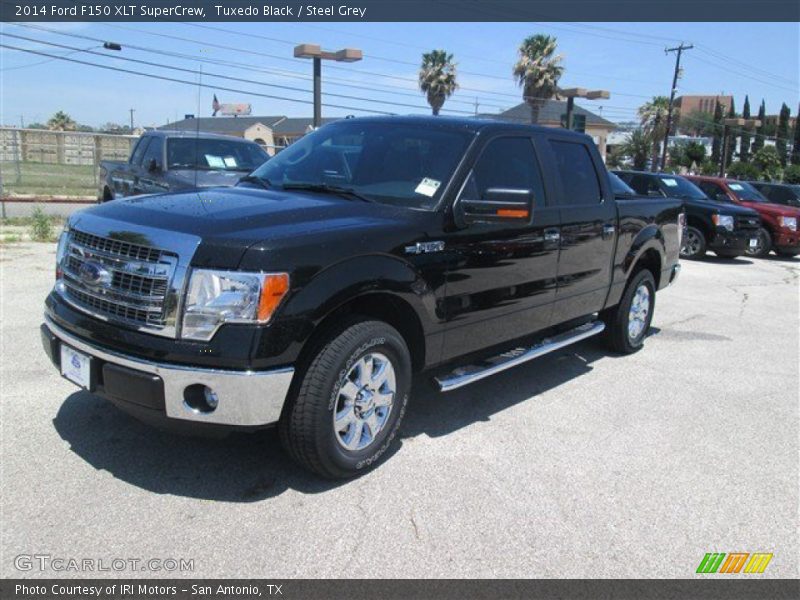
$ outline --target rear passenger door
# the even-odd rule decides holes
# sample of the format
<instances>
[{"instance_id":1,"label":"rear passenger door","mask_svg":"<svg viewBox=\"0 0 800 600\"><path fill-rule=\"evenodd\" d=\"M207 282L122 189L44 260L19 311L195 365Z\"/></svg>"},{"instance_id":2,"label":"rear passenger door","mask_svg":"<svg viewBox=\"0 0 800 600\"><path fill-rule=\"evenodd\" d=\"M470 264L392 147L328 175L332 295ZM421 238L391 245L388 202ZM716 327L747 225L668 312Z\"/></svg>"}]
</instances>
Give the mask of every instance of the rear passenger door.
<instances>
[{"instance_id":1,"label":"rear passenger door","mask_svg":"<svg viewBox=\"0 0 800 600\"><path fill-rule=\"evenodd\" d=\"M611 283L613 258L617 235L617 209L604 167L597 153L590 150L588 143L572 136L545 135L540 140L542 155L548 157L557 188L556 196L560 211L561 232L556 297L553 313L553 323L560 323L601 310L604 306Z\"/></svg>"}]
</instances>

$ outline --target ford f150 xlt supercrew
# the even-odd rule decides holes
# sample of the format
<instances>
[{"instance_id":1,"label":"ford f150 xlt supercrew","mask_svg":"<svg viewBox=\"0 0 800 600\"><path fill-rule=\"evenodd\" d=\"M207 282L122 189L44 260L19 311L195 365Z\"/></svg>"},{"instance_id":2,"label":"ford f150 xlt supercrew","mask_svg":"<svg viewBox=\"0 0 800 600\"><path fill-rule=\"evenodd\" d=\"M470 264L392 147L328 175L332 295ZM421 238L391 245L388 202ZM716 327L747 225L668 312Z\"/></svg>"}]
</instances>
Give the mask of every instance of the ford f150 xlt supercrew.
<instances>
[{"instance_id":1,"label":"ford f150 xlt supercrew","mask_svg":"<svg viewBox=\"0 0 800 600\"><path fill-rule=\"evenodd\" d=\"M197 188L235 185L240 178L268 160L269 156L263 148L254 142L240 138L196 132L176 131L150 131L140 136L127 161L100 161L98 179L99 183L98 200L104 202L117 198L136 195L180 191Z\"/></svg>"},{"instance_id":2,"label":"ford f150 xlt supercrew","mask_svg":"<svg viewBox=\"0 0 800 600\"><path fill-rule=\"evenodd\" d=\"M589 137L568 131L488 121L437 117L341 119L305 136L249 175L237 187L123 199L74 213L58 243L55 287L47 299L42 335L45 350L63 376L148 421L199 428L259 428L276 422L286 451L300 464L326 477L348 477L376 463L390 446L408 405L412 379L427 371L442 391L456 389L587 337L604 333L612 349L626 354L641 348L654 313L656 291L669 285L677 275L683 217L681 201L663 198L616 202L600 155Z\"/></svg>"}]
</instances>

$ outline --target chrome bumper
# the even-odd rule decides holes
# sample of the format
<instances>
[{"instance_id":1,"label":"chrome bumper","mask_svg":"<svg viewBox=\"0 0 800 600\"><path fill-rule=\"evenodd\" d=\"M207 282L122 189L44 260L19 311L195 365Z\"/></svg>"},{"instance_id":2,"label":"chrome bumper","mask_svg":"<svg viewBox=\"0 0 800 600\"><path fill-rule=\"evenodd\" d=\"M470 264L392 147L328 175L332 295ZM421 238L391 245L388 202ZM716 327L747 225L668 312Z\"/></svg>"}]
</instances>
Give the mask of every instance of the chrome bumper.
<instances>
[{"instance_id":1,"label":"chrome bumper","mask_svg":"<svg viewBox=\"0 0 800 600\"><path fill-rule=\"evenodd\" d=\"M266 371L240 371L208 369L152 362L95 347L71 335L56 325L46 316L46 326L55 337L68 346L102 361L139 371L156 375L163 380L166 417L212 424L235 426L259 426L277 422L279 418L293 377L294 369L290 367ZM184 399L185 388L195 384L205 385L215 391L219 400L218 405L212 412L200 412L189 406Z\"/></svg>"}]
</instances>

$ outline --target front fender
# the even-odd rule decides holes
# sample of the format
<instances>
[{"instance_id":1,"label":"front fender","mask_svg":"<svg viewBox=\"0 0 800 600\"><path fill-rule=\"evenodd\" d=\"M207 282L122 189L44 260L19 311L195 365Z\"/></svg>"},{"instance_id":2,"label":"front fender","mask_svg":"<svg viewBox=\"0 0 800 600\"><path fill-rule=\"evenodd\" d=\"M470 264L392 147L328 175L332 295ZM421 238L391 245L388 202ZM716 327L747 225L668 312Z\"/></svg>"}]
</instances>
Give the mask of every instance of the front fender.
<instances>
[{"instance_id":1,"label":"front fender","mask_svg":"<svg viewBox=\"0 0 800 600\"><path fill-rule=\"evenodd\" d=\"M374 294L376 303L388 295L401 300L413 310L426 338L438 321L435 291L411 264L397 257L377 254L356 257L336 263L317 272L305 279L302 268L295 272L293 290L284 305L279 308L275 321L267 327L262 329L255 343L253 364L255 368L264 368L278 364L291 364L298 358L303 347L321 322L339 308L355 300L366 301Z\"/></svg>"}]
</instances>

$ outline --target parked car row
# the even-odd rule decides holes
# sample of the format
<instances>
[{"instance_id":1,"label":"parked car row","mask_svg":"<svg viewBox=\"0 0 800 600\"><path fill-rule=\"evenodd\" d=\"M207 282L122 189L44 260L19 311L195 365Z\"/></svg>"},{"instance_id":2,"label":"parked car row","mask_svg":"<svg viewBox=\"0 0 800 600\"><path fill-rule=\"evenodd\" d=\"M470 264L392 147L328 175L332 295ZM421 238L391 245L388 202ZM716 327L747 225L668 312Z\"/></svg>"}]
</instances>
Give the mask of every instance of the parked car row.
<instances>
[{"instance_id":1,"label":"parked car row","mask_svg":"<svg viewBox=\"0 0 800 600\"><path fill-rule=\"evenodd\" d=\"M800 237L797 225L800 215L800 186L760 182L748 182L709 176L681 176L672 174L631 171L613 171L623 185L627 185L629 190L619 187L616 194L643 197L671 197L683 200L686 214L687 226L681 251L682 258L700 258L710 251L723 258L733 258L744 254L761 258L765 257L772 251L778 255L792 257L800 254Z\"/></svg>"}]
</instances>

